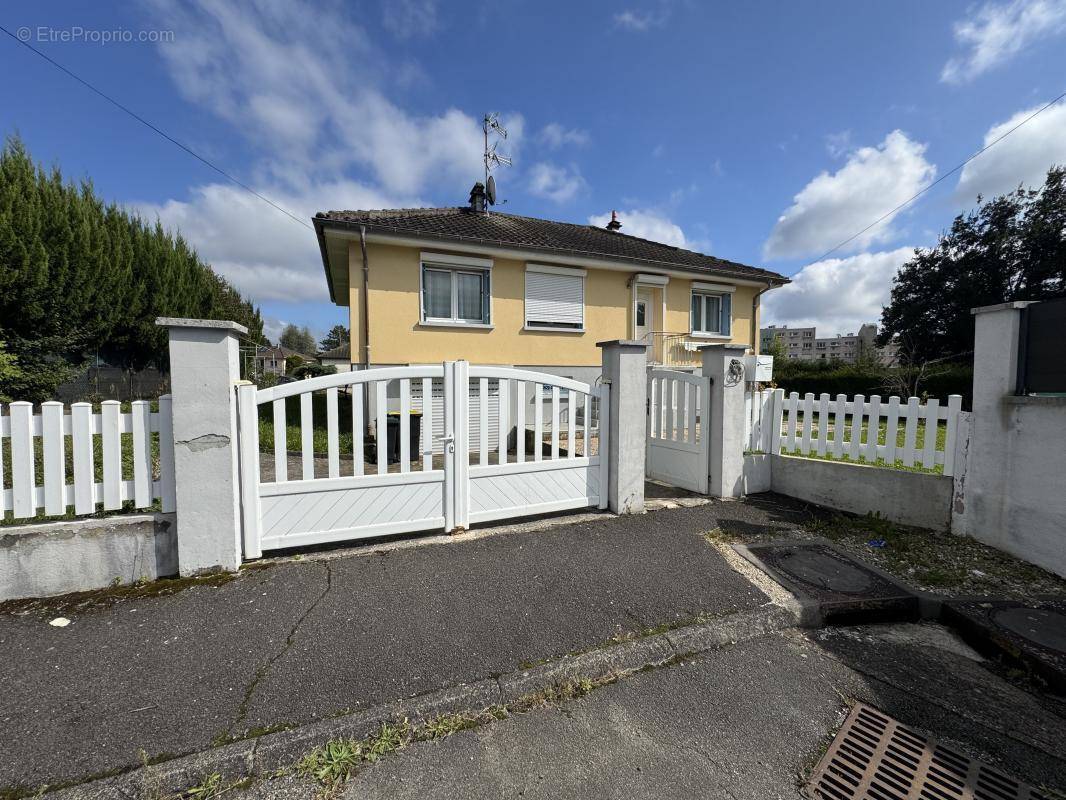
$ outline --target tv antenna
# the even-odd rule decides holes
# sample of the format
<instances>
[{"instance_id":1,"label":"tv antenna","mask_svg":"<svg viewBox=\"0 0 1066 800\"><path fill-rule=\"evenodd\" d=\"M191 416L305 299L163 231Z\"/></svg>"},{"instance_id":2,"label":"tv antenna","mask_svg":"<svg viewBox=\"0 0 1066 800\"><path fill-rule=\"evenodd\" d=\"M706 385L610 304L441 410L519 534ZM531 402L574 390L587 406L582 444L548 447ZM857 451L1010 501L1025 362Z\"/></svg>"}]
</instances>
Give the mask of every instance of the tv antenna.
<instances>
[{"instance_id":1,"label":"tv antenna","mask_svg":"<svg viewBox=\"0 0 1066 800\"><path fill-rule=\"evenodd\" d=\"M513 162L511 157L498 154L496 150L500 140L507 138L507 132L500 123L498 113L485 114L483 119L484 151L483 157L484 163L485 184L489 195L489 203L494 205L496 200L495 179L489 174L493 168L501 166L512 166ZM489 140L490 131L499 137L490 147Z\"/></svg>"}]
</instances>

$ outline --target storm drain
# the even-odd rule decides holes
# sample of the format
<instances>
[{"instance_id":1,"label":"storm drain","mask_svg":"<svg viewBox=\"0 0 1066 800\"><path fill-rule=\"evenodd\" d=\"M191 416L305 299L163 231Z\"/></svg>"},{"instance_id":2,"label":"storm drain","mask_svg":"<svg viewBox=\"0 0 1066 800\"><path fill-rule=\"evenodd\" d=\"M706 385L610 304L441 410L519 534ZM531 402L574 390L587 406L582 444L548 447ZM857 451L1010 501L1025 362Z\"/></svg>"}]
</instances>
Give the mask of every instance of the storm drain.
<instances>
[{"instance_id":1,"label":"storm drain","mask_svg":"<svg viewBox=\"0 0 1066 800\"><path fill-rule=\"evenodd\" d=\"M816 768L806 788L808 797L835 800L1050 800L1047 795L980 762L963 755L908 727L867 705L856 703L843 727Z\"/></svg>"}]
</instances>

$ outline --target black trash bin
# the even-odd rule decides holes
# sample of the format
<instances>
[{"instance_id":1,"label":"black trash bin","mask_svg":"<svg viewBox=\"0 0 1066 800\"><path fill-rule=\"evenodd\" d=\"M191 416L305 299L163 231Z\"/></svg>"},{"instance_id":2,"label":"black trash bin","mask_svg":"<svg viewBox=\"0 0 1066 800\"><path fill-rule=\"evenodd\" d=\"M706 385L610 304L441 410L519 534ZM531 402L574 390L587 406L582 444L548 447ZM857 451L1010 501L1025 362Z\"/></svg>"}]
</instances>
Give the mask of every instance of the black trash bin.
<instances>
[{"instance_id":1,"label":"black trash bin","mask_svg":"<svg viewBox=\"0 0 1066 800\"><path fill-rule=\"evenodd\" d=\"M400 462L400 412L388 412L387 417L387 436L386 451L388 463L392 464ZM420 453L421 412L413 411L408 414L408 421L410 433L410 456L412 462L418 460Z\"/></svg>"}]
</instances>

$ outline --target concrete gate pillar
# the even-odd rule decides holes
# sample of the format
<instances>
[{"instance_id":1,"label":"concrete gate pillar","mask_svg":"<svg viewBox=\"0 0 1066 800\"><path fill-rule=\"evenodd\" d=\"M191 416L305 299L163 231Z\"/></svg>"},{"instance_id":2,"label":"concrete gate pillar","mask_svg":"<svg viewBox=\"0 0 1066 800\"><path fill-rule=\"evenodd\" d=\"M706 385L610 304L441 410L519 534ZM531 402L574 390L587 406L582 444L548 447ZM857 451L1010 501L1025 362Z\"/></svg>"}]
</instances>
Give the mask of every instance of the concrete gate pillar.
<instances>
[{"instance_id":1,"label":"concrete gate pillar","mask_svg":"<svg viewBox=\"0 0 1066 800\"><path fill-rule=\"evenodd\" d=\"M709 476L708 491L711 496L730 498L740 497L744 494L745 406L744 395L745 391L743 357L748 349L745 345L729 344L712 344L701 347L703 376L711 379L709 414L703 409L701 424L706 426L704 434L710 436Z\"/></svg>"},{"instance_id":2,"label":"concrete gate pillar","mask_svg":"<svg viewBox=\"0 0 1066 800\"><path fill-rule=\"evenodd\" d=\"M235 384L240 380L238 338L248 330L235 322L192 319L158 318L156 324L168 329L175 461L176 505L179 573L184 576L221 570L236 571L241 564L241 555L236 397Z\"/></svg>"},{"instance_id":3,"label":"concrete gate pillar","mask_svg":"<svg viewBox=\"0 0 1066 800\"><path fill-rule=\"evenodd\" d=\"M608 491L608 508L616 514L632 514L644 512L645 461L647 442L647 349L645 342L629 340L613 340L596 343L602 350L602 377L610 386L610 403L608 427L609 445L607 453L600 452L600 458L608 457L608 486L600 489Z\"/></svg>"}]
</instances>

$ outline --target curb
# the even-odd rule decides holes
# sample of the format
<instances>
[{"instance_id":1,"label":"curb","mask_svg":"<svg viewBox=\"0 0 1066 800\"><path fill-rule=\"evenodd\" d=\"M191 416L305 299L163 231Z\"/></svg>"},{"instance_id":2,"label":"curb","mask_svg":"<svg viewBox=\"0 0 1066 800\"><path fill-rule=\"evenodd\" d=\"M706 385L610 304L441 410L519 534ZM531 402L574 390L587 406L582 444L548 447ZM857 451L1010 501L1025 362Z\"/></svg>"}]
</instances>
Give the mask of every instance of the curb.
<instances>
[{"instance_id":1,"label":"curb","mask_svg":"<svg viewBox=\"0 0 1066 800\"><path fill-rule=\"evenodd\" d=\"M596 679L610 675L623 676L800 625L796 609L767 604L752 612L743 612L574 655L565 656L539 666L388 703L357 712L171 759L160 764L136 768L126 773L47 792L50 800L98 800L175 794L197 785L217 772L226 783L267 776L298 761L306 752L333 739L364 739L384 724L405 720L420 722L443 714L486 709L492 705L512 703L522 697L582 677Z\"/></svg>"}]
</instances>

